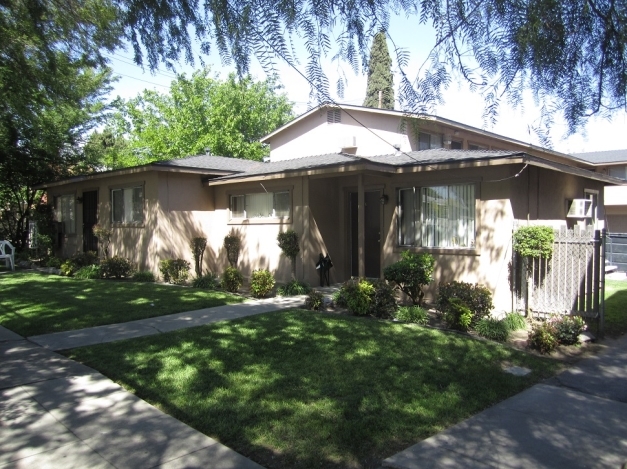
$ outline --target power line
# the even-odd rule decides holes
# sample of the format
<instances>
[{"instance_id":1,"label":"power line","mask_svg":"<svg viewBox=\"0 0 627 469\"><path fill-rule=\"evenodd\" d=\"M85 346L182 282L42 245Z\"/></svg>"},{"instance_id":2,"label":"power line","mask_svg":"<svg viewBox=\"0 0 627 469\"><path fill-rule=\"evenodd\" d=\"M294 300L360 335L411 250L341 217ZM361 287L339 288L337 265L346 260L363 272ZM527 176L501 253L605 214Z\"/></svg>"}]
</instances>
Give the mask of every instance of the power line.
<instances>
[{"instance_id":1,"label":"power line","mask_svg":"<svg viewBox=\"0 0 627 469\"><path fill-rule=\"evenodd\" d=\"M126 77L132 79L144 82L150 84L168 89L169 89L169 87L164 85L153 82L135 77L118 72L114 72L118 75Z\"/></svg>"},{"instance_id":2,"label":"power line","mask_svg":"<svg viewBox=\"0 0 627 469\"><path fill-rule=\"evenodd\" d=\"M123 58L115 56L108 56L110 59L118 61L125 64L130 65L143 70L142 67L133 62L129 60L125 60L125 58ZM158 70L153 73L169 78L174 79L175 79L178 77L174 74L169 72Z\"/></svg>"}]
</instances>

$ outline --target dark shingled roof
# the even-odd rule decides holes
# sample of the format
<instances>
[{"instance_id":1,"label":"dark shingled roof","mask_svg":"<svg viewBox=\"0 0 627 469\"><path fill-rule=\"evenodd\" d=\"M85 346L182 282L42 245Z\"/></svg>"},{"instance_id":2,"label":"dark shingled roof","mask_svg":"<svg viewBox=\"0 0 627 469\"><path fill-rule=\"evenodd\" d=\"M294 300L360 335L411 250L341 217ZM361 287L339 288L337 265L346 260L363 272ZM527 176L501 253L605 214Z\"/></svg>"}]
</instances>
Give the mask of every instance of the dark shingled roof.
<instances>
[{"instance_id":1,"label":"dark shingled roof","mask_svg":"<svg viewBox=\"0 0 627 469\"><path fill-rule=\"evenodd\" d=\"M333 153L264 163L237 174L227 175L216 179L221 180L233 179L309 169L313 169L353 163L373 163L395 167L444 163L507 157L525 154L520 152L506 151L474 150L457 150L434 149L429 150L406 152L398 152L394 154L373 156L358 156L341 153Z\"/></svg>"},{"instance_id":2,"label":"dark shingled roof","mask_svg":"<svg viewBox=\"0 0 627 469\"><path fill-rule=\"evenodd\" d=\"M620 163L624 162L627 163L627 149L621 149L623 150L601 151L593 152L577 153L573 153L572 156L594 164L607 163Z\"/></svg>"},{"instance_id":3,"label":"dark shingled roof","mask_svg":"<svg viewBox=\"0 0 627 469\"><path fill-rule=\"evenodd\" d=\"M189 168L213 170L231 172L243 172L263 166L264 163L257 161L210 155L197 155L184 158L160 161L151 164L158 166L171 166Z\"/></svg>"}]
</instances>

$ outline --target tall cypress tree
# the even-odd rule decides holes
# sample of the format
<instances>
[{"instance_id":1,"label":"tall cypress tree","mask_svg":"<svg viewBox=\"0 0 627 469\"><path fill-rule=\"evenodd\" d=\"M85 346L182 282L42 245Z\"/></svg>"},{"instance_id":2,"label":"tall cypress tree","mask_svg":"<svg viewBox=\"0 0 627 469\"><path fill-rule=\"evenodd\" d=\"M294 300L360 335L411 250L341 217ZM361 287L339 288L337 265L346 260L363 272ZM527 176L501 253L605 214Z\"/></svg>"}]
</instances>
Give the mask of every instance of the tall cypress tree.
<instances>
[{"instance_id":1,"label":"tall cypress tree","mask_svg":"<svg viewBox=\"0 0 627 469\"><path fill-rule=\"evenodd\" d=\"M392 62L387 45L385 31L379 31L374 38L370 53L368 72L368 77L366 95L363 106L377 108L379 107L379 91L382 91L381 102L381 108L386 109L394 109L394 100L393 77L391 69Z\"/></svg>"}]
</instances>

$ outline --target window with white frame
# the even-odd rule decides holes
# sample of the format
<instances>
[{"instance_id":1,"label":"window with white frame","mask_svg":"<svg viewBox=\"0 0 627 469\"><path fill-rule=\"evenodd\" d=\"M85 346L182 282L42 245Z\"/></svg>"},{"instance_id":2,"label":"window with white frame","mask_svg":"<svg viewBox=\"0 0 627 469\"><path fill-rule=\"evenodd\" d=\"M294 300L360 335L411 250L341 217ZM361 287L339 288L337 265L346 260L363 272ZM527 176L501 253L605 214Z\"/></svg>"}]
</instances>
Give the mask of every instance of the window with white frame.
<instances>
[{"instance_id":1,"label":"window with white frame","mask_svg":"<svg viewBox=\"0 0 627 469\"><path fill-rule=\"evenodd\" d=\"M231 219L273 218L281 218L290 216L290 191L281 191L277 192L267 192L247 194L230 195L230 203Z\"/></svg>"},{"instance_id":2,"label":"window with white frame","mask_svg":"<svg viewBox=\"0 0 627 469\"><path fill-rule=\"evenodd\" d=\"M55 211L55 220L60 223L64 234L75 234L76 230L76 220L75 197L74 193L55 197L54 201Z\"/></svg>"},{"instance_id":3,"label":"window with white frame","mask_svg":"<svg viewBox=\"0 0 627 469\"><path fill-rule=\"evenodd\" d=\"M442 134L432 134L420 132L418 138L418 150L423 150L443 148L443 138Z\"/></svg>"},{"instance_id":4,"label":"window with white frame","mask_svg":"<svg viewBox=\"0 0 627 469\"><path fill-rule=\"evenodd\" d=\"M124 224L143 223L143 210L144 205L143 186L130 187L111 190L112 222Z\"/></svg>"},{"instance_id":5,"label":"window with white frame","mask_svg":"<svg viewBox=\"0 0 627 469\"><path fill-rule=\"evenodd\" d=\"M475 184L464 185L450 185L423 187L413 187L403 188L398 191L398 245L403 246L442 248L475 248Z\"/></svg>"}]
</instances>

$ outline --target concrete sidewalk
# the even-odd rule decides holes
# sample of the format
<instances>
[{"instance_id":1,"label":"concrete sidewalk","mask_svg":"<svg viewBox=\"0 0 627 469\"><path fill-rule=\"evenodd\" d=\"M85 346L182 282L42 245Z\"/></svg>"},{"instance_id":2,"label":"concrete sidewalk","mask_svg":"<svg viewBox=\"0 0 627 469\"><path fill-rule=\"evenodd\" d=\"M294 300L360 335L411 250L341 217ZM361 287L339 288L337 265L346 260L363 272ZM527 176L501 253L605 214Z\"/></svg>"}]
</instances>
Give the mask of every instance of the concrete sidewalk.
<instances>
[{"instance_id":1,"label":"concrete sidewalk","mask_svg":"<svg viewBox=\"0 0 627 469\"><path fill-rule=\"evenodd\" d=\"M65 469L104 468L145 468L190 469L194 468L263 469L259 465L212 439L160 411L122 388L94 370L34 344L0 326L0 468L61 468Z\"/></svg>"},{"instance_id":2,"label":"concrete sidewalk","mask_svg":"<svg viewBox=\"0 0 627 469\"><path fill-rule=\"evenodd\" d=\"M404 469L461 467L470 468L605 468L620 469L627 461L627 336L610 344L606 353L586 359L544 383L539 384L472 417L385 460L383 466Z\"/></svg>"},{"instance_id":3,"label":"concrete sidewalk","mask_svg":"<svg viewBox=\"0 0 627 469\"><path fill-rule=\"evenodd\" d=\"M123 323L28 337L30 341L47 349L55 351L116 341L126 339L158 334L211 323L265 313L273 311L303 306L306 296L296 296L294 297L278 297L260 300L248 301L238 304L228 305L139 320Z\"/></svg>"}]
</instances>

